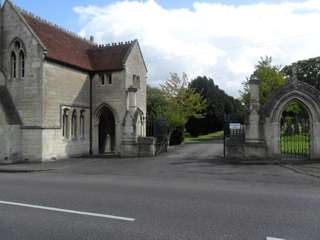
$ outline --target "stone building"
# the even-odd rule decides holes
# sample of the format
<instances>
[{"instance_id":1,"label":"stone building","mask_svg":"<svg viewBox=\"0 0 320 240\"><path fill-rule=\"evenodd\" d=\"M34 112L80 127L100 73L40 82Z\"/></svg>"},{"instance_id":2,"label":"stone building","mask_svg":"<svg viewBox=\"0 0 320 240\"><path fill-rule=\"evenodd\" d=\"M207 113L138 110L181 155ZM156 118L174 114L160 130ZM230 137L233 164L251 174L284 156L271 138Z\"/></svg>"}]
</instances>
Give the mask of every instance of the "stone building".
<instances>
[{"instance_id":1,"label":"stone building","mask_svg":"<svg viewBox=\"0 0 320 240\"><path fill-rule=\"evenodd\" d=\"M0 162L37 161L45 161L74 156L89 154L103 154L110 153L123 156L136 156L148 154L153 155L153 139L145 138L146 92L147 69L137 40L123 43L117 43L105 45L96 45L92 37L89 41L20 9L7 0L0 7L0 148Z\"/></svg>"}]
</instances>

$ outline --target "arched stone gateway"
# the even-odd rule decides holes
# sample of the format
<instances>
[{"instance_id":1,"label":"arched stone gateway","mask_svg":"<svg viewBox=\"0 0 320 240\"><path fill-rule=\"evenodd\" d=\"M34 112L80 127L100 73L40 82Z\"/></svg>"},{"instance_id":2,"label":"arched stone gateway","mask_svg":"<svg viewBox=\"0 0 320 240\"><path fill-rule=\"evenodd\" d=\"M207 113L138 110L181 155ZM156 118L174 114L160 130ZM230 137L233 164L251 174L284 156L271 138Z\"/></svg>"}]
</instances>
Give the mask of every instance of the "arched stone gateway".
<instances>
[{"instance_id":1,"label":"arched stone gateway","mask_svg":"<svg viewBox=\"0 0 320 240\"><path fill-rule=\"evenodd\" d=\"M310 158L315 159L320 157L320 147L319 143L320 137L319 127L320 121L320 91L309 85L303 82L298 81L286 85L272 94L261 110L262 120L264 124L264 131L265 135L264 138L268 148L269 155L281 156L281 117L287 105L291 102L296 101L306 110L308 123L304 125L304 132L310 136ZM299 120L303 120L301 116Z\"/></svg>"},{"instance_id":2,"label":"arched stone gateway","mask_svg":"<svg viewBox=\"0 0 320 240\"><path fill-rule=\"evenodd\" d=\"M300 81L293 81L273 92L264 105L260 107L259 100L259 81L253 80L249 82L251 99L250 102L250 113L246 124L245 141L237 146L232 146L238 155L241 153L239 157L246 160L270 159L275 160L303 160L312 159L310 160L320 159L320 91L308 84ZM288 106L292 105L299 106L300 111L300 115L289 113ZM232 148L226 151L231 152Z\"/></svg>"},{"instance_id":3,"label":"arched stone gateway","mask_svg":"<svg viewBox=\"0 0 320 240\"><path fill-rule=\"evenodd\" d=\"M310 116L310 113L305 105L299 100L293 99L285 106L283 110L279 121L280 123L279 144L279 148L282 160L306 160L310 159L311 153L312 140L311 135L311 130L312 120Z\"/></svg>"}]
</instances>

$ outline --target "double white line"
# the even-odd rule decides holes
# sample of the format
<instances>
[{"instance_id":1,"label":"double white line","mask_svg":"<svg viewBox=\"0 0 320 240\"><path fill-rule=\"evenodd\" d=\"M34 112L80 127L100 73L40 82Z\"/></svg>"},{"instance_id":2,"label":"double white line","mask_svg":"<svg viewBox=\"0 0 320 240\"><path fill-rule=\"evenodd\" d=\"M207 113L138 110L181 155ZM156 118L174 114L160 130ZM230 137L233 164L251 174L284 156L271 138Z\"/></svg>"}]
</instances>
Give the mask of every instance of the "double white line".
<instances>
[{"instance_id":1,"label":"double white line","mask_svg":"<svg viewBox=\"0 0 320 240\"><path fill-rule=\"evenodd\" d=\"M136 220L133 218L122 217L118 216L110 215L96 213L79 211L58 208L35 205L20 203L14 202L0 201L0 204L5 205L15 206L22 207L30 208L39 209L50 211L68 213L73 214L90 216L94 217L105 218L109 219L125 221L133 222Z\"/></svg>"}]
</instances>

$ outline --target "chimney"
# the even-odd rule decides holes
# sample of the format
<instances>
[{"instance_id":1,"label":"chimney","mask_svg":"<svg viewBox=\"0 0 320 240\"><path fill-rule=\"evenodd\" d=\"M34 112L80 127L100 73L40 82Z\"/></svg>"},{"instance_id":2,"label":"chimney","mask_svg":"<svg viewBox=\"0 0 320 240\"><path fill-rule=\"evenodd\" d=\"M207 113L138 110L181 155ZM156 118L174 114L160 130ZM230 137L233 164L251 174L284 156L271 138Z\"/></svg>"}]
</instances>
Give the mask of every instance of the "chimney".
<instances>
[{"instance_id":1,"label":"chimney","mask_svg":"<svg viewBox=\"0 0 320 240\"><path fill-rule=\"evenodd\" d=\"M92 43L93 45L94 41L94 36L91 35L90 38L90 43Z\"/></svg>"}]
</instances>

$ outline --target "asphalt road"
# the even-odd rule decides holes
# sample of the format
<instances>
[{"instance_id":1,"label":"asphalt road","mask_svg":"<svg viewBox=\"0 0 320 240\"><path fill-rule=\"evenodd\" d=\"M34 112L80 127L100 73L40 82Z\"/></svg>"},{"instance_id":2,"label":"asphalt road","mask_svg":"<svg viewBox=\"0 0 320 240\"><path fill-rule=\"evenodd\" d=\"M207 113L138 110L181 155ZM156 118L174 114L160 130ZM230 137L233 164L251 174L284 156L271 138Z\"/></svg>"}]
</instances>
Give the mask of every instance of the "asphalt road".
<instances>
[{"instance_id":1,"label":"asphalt road","mask_svg":"<svg viewBox=\"0 0 320 240\"><path fill-rule=\"evenodd\" d=\"M199 239L217 240L221 239L240 240L255 240L275 237L290 240L313 240L320 239L320 183L318 179L300 174L280 166L262 165L250 166L228 165L215 158L221 154L221 144L211 142L181 146L168 153L154 159L74 159L60 164L56 170L40 173L0 174L0 239L120 239L135 239L139 240L168 239L190 240ZM113 219L105 215L128 218L132 220ZM55 209L43 209L43 207L50 207ZM17 206L16 203L29 205ZM71 210L78 212L65 212ZM90 213L101 214L97 216Z\"/></svg>"}]
</instances>

